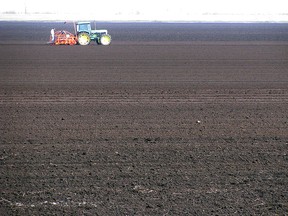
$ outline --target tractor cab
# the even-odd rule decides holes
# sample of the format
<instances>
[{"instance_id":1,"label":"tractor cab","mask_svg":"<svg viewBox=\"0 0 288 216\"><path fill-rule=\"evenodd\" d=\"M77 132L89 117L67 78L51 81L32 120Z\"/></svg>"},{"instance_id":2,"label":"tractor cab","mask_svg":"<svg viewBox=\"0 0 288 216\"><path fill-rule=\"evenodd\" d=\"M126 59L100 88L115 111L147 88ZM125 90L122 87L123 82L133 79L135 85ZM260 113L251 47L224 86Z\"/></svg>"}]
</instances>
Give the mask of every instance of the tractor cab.
<instances>
[{"instance_id":1,"label":"tractor cab","mask_svg":"<svg viewBox=\"0 0 288 216\"><path fill-rule=\"evenodd\" d=\"M76 27L77 33L82 32L87 32L89 35L91 32L91 23L89 22L78 22L77 24L76 22Z\"/></svg>"},{"instance_id":2,"label":"tractor cab","mask_svg":"<svg viewBox=\"0 0 288 216\"><path fill-rule=\"evenodd\" d=\"M93 40L96 41L97 44L108 45L111 43L111 36L109 35L107 30L95 30L97 29L92 30L90 22L77 22L76 25L76 32L78 39L78 43L81 45L88 45L92 39Z\"/></svg>"}]
</instances>

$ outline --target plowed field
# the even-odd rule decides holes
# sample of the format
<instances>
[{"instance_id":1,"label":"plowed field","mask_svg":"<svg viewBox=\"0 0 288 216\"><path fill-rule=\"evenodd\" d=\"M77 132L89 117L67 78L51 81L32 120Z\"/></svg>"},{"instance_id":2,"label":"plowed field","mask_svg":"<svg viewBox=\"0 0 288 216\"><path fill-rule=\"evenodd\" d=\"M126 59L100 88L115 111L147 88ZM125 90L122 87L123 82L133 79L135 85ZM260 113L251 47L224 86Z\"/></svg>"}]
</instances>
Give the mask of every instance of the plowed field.
<instances>
[{"instance_id":1,"label":"plowed field","mask_svg":"<svg viewBox=\"0 0 288 216\"><path fill-rule=\"evenodd\" d=\"M107 29L112 37L112 45L100 46L93 43L87 46L55 46L47 45L50 29L55 26L57 30L64 29L73 32L73 25L60 23L0 22L0 215L287 215L288 208L288 24L193 24L153 23L99 23L97 27Z\"/></svg>"}]
</instances>

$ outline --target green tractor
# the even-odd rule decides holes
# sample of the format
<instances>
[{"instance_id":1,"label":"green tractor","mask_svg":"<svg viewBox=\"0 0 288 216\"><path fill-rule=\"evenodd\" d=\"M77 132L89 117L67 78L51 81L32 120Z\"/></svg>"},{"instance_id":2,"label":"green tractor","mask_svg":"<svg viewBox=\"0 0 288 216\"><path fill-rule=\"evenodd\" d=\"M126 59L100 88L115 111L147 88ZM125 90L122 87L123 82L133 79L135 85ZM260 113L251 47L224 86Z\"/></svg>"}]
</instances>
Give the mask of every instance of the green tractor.
<instances>
[{"instance_id":1,"label":"green tractor","mask_svg":"<svg viewBox=\"0 0 288 216\"><path fill-rule=\"evenodd\" d=\"M95 30L93 30L91 28L91 23L89 22L76 22L74 28L75 26L75 32L77 36L78 42L81 45L88 45L91 41L96 41L97 44L102 45L109 45L111 42L111 36L109 35L107 30L96 30L96 27Z\"/></svg>"}]
</instances>

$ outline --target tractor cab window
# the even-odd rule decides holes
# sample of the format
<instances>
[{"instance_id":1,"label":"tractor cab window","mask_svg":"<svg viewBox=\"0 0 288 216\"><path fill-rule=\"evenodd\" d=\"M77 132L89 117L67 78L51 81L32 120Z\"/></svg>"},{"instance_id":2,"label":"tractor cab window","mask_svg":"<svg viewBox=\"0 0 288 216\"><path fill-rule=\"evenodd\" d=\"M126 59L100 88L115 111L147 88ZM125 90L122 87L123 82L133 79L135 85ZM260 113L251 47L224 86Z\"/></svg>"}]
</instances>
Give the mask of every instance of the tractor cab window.
<instances>
[{"instance_id":1,"label":"tractor cab window","mask_svg":"<svg viewBox=\"0 0 288 216\"><path fill-rule=\"evenodd\" d=\"M80 32L85 31L86 32L90 32L91 30L91 25L87 24L78 24L77 27L77 31Z\"/></svg>"}]
</instances>

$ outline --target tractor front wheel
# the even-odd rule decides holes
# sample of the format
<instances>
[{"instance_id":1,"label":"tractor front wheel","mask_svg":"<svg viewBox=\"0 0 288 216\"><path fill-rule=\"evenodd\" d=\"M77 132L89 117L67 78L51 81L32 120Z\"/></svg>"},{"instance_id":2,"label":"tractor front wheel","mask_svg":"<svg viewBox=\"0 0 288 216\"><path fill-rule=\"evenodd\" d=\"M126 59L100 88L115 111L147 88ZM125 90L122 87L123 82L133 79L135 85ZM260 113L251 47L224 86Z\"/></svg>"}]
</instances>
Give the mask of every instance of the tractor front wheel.
<instances>
[{"instance_id":1,"label":"tractor front wheel","mask_svg":"<svg viewBox=\"0 0 288 216\"><path fill-rule=\"evenodd\" d=\"M82 32L78 34L78 43L81 45L89 45L89 44L91 40L91 39L88 33L84 32Z\"/></svg>"},{"instance_id":2,"label":"tractor front wheel","mask_svg":"<svg viewBox=\"0 0 288 216\"><path fill-rule=\"evenodd\" d=\"M100 44L105 45L110 45L111 41L111 36L108 34L103 34L100 39Z\"/></svg>"}]
</instances>

